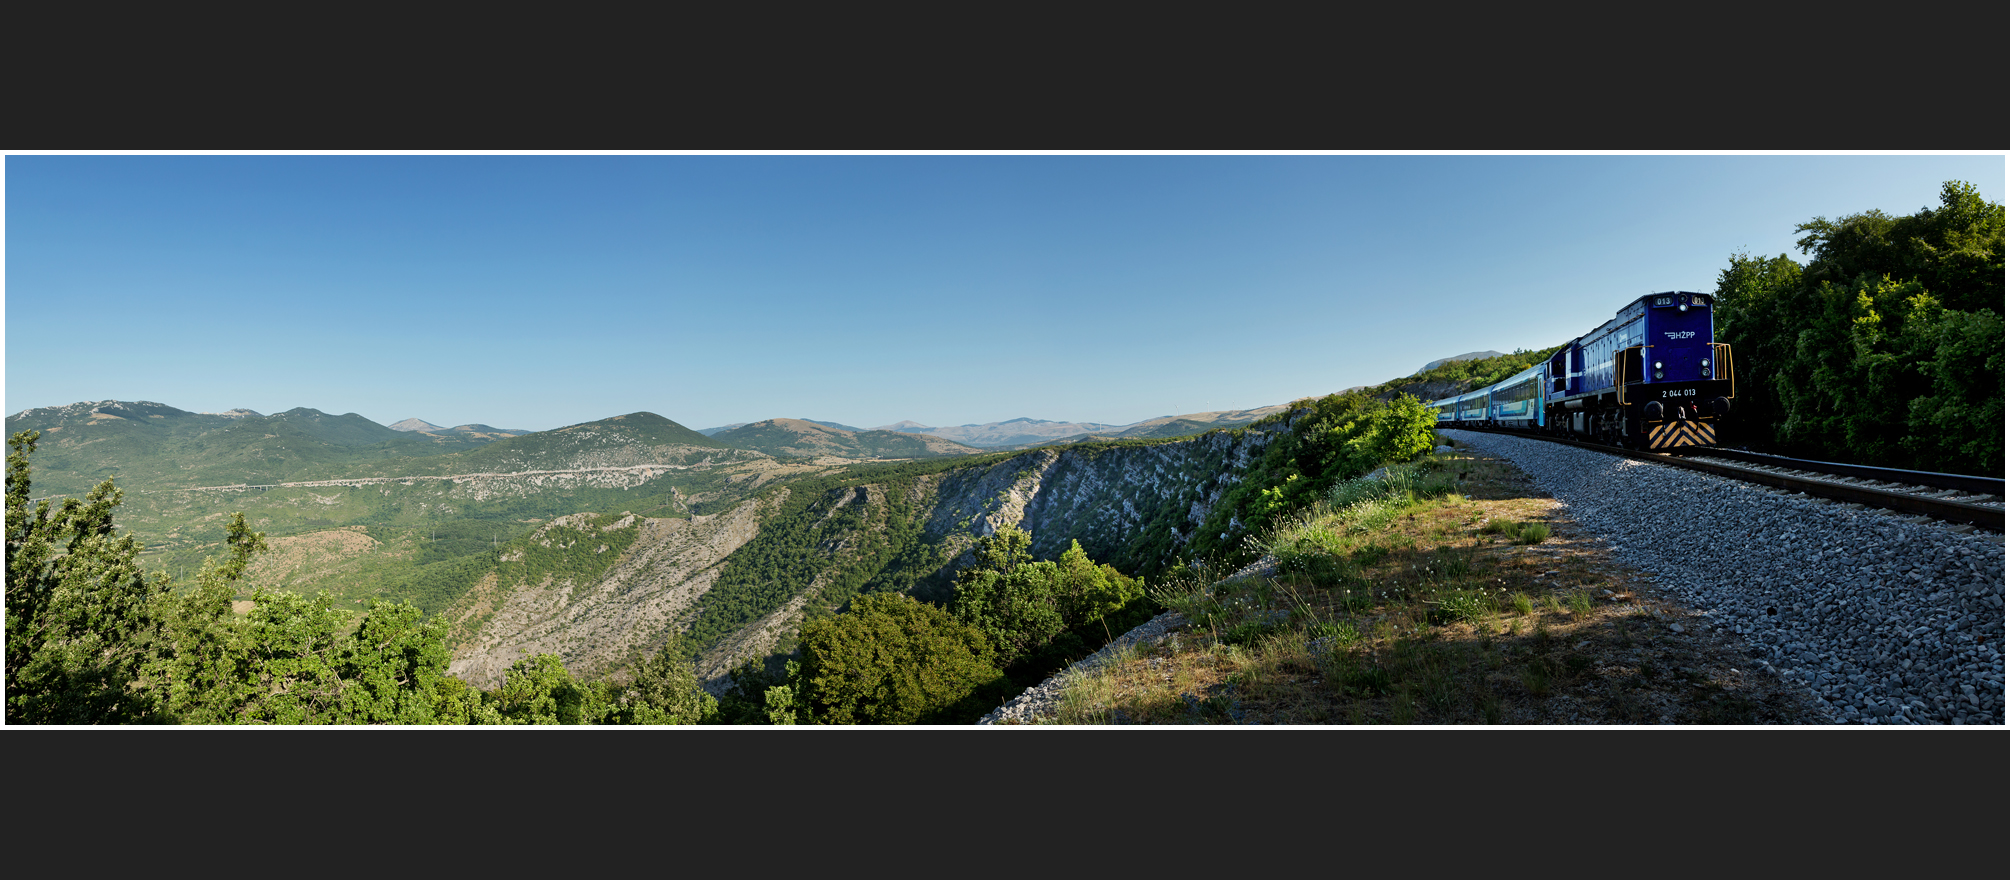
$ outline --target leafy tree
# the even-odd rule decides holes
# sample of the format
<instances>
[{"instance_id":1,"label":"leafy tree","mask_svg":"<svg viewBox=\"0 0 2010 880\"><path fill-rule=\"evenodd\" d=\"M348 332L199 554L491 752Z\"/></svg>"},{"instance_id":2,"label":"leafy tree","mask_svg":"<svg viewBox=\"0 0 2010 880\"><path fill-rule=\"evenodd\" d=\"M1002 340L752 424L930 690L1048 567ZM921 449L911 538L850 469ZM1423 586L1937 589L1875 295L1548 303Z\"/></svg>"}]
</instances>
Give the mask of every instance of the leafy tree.
<instances>
[{"instance_id":1,"label":"leafy tree","mask_svg":"<svg viewBox=\"0 0 2010 880\"><path fill-rule=\"evenodd\" d=\"M1802 266L1783 254L1768 259L1736 253L1727 269L1721 271L1715 292L1717 341L1731 345L1739 395L1732 411L1740 443L1773 443L1773 427L1785 419L1779 395L1768 391L1791 379L1791 352L1781 345L1780 334L1795 323L1789 320L1789 293L1801 288Z\"/></svg>"},{"instance_id":2,"label":"leafy tree","mask_svg":"<svg viewBox=\"0 0 2010 880\"><path fill-rule=\"evenodd\" d=\"M1949 181L1941 190L1941 205L1904 218L1874 210L1836 219L1816 218L1798 226L1800 249L1813 258L1805 268L1782 255L1768 260L1736 254L1718 280L1718 340L1732 345L1739 377L1737 411L1744 441L1790 454L1908 468L2002 475L2004 207L1983 201L1972 185Z\"/></svg>"},{"instance_id":3,"label":"leafy tree","mask_svg":"<svg viewBox=\"0 0 2010 880\"><path fill-rule=\"evenodd\" d=\"M974 570L1008 574L1020 565L1034 560L1030 550L1031 536L1023 530L1008 524L991 535L984 536L978 540L972 550L975 560Z\"/></svg>"},{"instance_id":4,"label":"leafy tree","mask_svg":"<svg viewBox=\"0 0 2010 880\"><path fill-rule=\"evenodd\" d=\"M978 630L954 619L947 612L904 595L881 593L857 598L846 613L806 623L802 633L801 697L820 724L884 724L937 723L974 717L1004 683L988 639Z\"/></svg>"},{"instance_id":5,"label":"leafy tree","mask_svg":"<svg viewBox=\"0 0 2010 880\"><path fill-rule=\"evenodd\" d=\"M1807 284L1813 287L1825 282L1845 286L1863 278L1889 277L1915 280L1940 298L1945 307L1961 311L1985 310L2000 314L2004 303L2005 213L2002 205L1985 201L1972 184L1951 180L1942 185L1939 208L1928 208L1908 217L1892 218L1877 209L1833 220L1819 217L1797 226L1795 231L1807 233L1797 243L1799 249L1813 258L1807 268Z\"/></svg>"},{"instance_id":6,"label":"leafy tree","mask_svg":"<svg viewBox=\"0 0 2010 880\"><path fill-rule=\"evenodd\" d=\"M310 598L291 593L258 592L253 595L254 607L241 631L242 672L229 710L237 723L318 724L342 723L350 720L343 710L345 682L340 675L343 620L325 594Z\"/></svg>"},{"instance_id":7,"label":"leafy tree","mask_svg":"<svg viewBox=\"0 0 2010 880\"><path fill-rule=\"evenodd\" d=\"M240 512L232 517L225 529L226 558L206 560L191 589L162 595L161 633L146 667L146 686L167 719L177 723L226 723L243 719L242 707L255 695L242 626L235 620L231 606L246 567L254 555L267 549L262 533L251 532Z\"/></svg>"},{"instance_id":8,"label":"leafy tree","mask_svg":"<svg viewBox=\"0 0 2010 880\"><path fill-rule=\"evenodd\" d=\"M627 685L612 688L616 695L606 723L658 725L685 725L717 722L720 714L719 701L701 689L693 665L670 645L638 665Z\"/></svg>"},{"instance_id":9,"label":"leafy tree","mask_svg":"<svg viewBox=\"0 0 2010 880\"><path fill-rule=\"evenodd\" d=\"M144 574L137 561L142 546L130 535L116 535L112 515L123 495L108 479L81 500L70 498L54 511L47 500L27 506L31 483L28 461L40 434L30 431L10 436L6 488L6 717L9 723L109 724L156 720L153 702L138 684L159 626L159 599L169 588L164 576Z\"/></svg>"},{"instance_id":10,"label":"leafy tree","mask_svg":"<svg viewBox=\"0 0 2010 880\"><path fill-rule=\"evenodd\" d=\"M977 563L958 572L952 611L956 619L983 632L998 652L998 662L1018 675L1042 676L1106 642L1118 625L1125 629L1138 623L1120 613L1142 610L1146 604L1142 584L1107 565L1096 566L1076 540L1058 561L1033 561L1027 551L1031 536L1014 526L1008 526L978 541L973 553Z\"/></svg>"},{"instance_id":11,"label":"leafy tree","mask_svg":"<svg viewBox=\"0 0 2010 880\"><path fill-rule=\"evenodd\" d=\"M789 725L814 723L810 708L801 695L805 689L800 663L792 660L785 663L780 672L771 671L761 659L749 658L727 673L732 684L718 701L718 712L715 723L738 725Z\"/></svg>"},{"instance_id":12,"label":"leafy tree","mask_svg":"<svg viewBox=\"0 0 2010 880\"><path fill-rule=\"evenodd\" d=\"M1142 581L1125 576L1108 564L1099 565L1090 560L1078 541L1071 541L1071 547L1057 561L1058 594L1063 617L1073 629L1081 630L1104 625L1106 642L1112 628L1117 632L1127 631L1142 620L1132 622L1118 617L1126 612L1141 609L1145 595Z\"/></svg>"},{"instance_id":13,"label":"leafy tree","mask_svg":"<svg viewBox=\"0 0 2010 880\"><path fill-rule=\"evenodd\" d=\"M356 723L426 724L471 722L465 714L450 709L443 718L439 707L451 653L446 646L444 624L424 621L421 610L409 603L376 603L338 654L336 668L344 683L341 708L346 721Z\"/></svg>"},{"instance_id":14,"label":"leafy tree","mask_svg":"<svg viewBox=\"0 0 2010 880\"><path fill-rule=\"evenodd\" d=\"M520 659L505 671L505 683L492 695L505 724L566 725L589 723L606 709L592 689L577 682L557 655L546 653Z\"/></svg>"},{"instance_id":15,"label":"leafy tree","mask_svg":"<svg viewBox=\"0 0 2010 880\"><path fill-rule=\"evenodd\" d=\"M983 633L997 651L1001 666L1010 666L1045 648L1068 629L1058 602L1056 565L1051 562L1028 562L1006 572L972 567L959 572L953 611L957 620Z\"/></svg>"},{"instance_id":16,"label":"leafy tree","mask_svg":"<svg viewBox=\"0 0 2010 880\"><path fill-rule=\"evenodd\" d=\"M768 688L764 694L765 716L771 725L790 726L796 724L804 715L808 707L796 695L797 684L786 684ZM800 665L794 661L790 661L789 666L792 679Z\"/></svg>"},{"instance_id":17,"label":"leafy tree","mask_svg":"<svg viewBox=\"0 0 2010 880\"><path fill-rule=\"evenodd\" d=\"M1939 471L1972 471L2001 476L2005 452L2003 432L1989 427L2004 425L2005 351L2005 323L2002 315L1983 311L1961 313L1946 309L1930 322L1919 321L1917 332L1927 339L1932 358L1919 365L1931 383L1932 392L1908 402L1906 418L1910 433L1902 440L1916 467Z\"/></svg>"}]
</instances>

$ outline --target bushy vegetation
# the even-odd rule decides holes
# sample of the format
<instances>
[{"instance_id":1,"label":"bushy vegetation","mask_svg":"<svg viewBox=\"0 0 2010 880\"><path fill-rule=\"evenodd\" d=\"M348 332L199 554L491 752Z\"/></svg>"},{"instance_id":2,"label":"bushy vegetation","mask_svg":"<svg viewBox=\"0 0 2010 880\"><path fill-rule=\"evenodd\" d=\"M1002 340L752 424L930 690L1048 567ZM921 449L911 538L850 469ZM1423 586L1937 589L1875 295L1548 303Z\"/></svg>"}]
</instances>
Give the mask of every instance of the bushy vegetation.
<instances>
[{"instance_id":1,"label":"bushy vegetation","mask_svg":"<svg viewBox=\"0 0 2010 880\"><path fill-rule=\"evenodd\" d=\"M1053 562L1032 559L1027 533L1010 527L977 542L974 564L957 573L955 598L949 610L902 593L874 592L856 597L840 614L809 620L800 631L801 661L787 661L777 675L752 660L733 671L734 692L721 701L720 716L730 724L849 724L970 723L1014 694L1142 622L1160 609L1146 597L1143 583L1090 560L1077 544Z\"/></svg>"},{"instance_id":2,"label":"bushy vegetation","mask_svg":"<svg viewBox=\"0 0 2010 880\"><path fill-rule=\"evenodd\" d=\"M803 718L829 724L968 723L1005 696L1005 681L989 638L977 628L959 621L941 608L899 594L875 594L859 598L846 613L806 623L802 633L803 658L796 679Z\"/></svg>"},{"instance_id":3,"label":"bushy vegetation","mask_svg":"<svg viewBox=\"0 0 2010 880\"><path fill-rule=\"evenodd\" d=\"M700 689L690 663L667 648L642 663L626 681L612 678L586 683L575 678L555 655L542 654L520 659L506 671L504 683L494 691L479 694L482 719L470 723L564 725L685 725L718 723L718 701Z\"/></svg>"},{"instance_id":4,"label":"bushy vegetation","mask_svg":"<svg viewBox=\"0 0 2010 880\"><path fill-rule=\"evenodd\" d=\"M1899 218L1874 210L1833 220L1818 217L1797 227L1800 250L1812 259L1804 266L1787 257L1733 256L1716 287L1718 340L1732 345L1738 377L1737 417L1745 444L1790 455L1902 468L2003 476L2005 208L1983 200L1972 185L1949 181L1940 192L1940 206Z\"/></svg>"},{"instance_id":5,"label":"bushy vegetation","mask_svg":"<svg viewBox=\"0 0 2010 880\"><path fill-rule=\"evenodd\" d=\"M979 540L974 550L977 563L957 573L952 611L957 619L984 632L998 652L999 664L1024 684L1033 684L1148 619L1157 609L1146 597L1142 581L1125 576L1110 566L1093 563L1077 541L1056 561L1035 561L1028 550L1030 535L1010 526Z\"/></svg>"},{"instance_id":6,"label":"bushy vegetation","mask_svg":"<svg viewBox=\"0 0 2010 880\"><path fill-rule=\"evenodd\" d=\"M1223 498L1198 531L1192 544L1194 556L1216 558L1227 564L1249 561L1256 554L1245 540L1271 522L1310 505L1340 481L1362 475L1381 463L1410 461L1429 451L1434 443L1435 413L1414 397L1402 393L1385 402L1358 392L1296 403L1291 410L1270 418L1290 426L1265 448L1263 456Z\"/></svg>"}]
</instances>

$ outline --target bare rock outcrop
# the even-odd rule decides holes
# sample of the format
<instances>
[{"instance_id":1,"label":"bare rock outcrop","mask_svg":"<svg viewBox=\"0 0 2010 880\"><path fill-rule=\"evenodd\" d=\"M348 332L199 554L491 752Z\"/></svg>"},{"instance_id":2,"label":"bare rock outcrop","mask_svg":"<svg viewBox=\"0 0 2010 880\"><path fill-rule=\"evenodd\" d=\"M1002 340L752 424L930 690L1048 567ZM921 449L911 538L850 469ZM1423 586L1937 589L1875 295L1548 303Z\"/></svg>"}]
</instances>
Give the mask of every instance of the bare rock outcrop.
<instances>
[{"instance_id":1,"label":"bare rock outcrop","mask_svg":"<svg viewBox=\"0 0 2010 880\"><path fill-rule=\"evenodd\" d=\"M540 653L556 653L575 674L592 675L612 670L636 653L657 650L682 626L718 575L718 562L756 536L760 516L782 500L786 493L748 502L720 514L682 519L628 518L625 527L641 529L632 545L595 584L551 579L507 589L485 581L445 615L466 626L481 620L477 631L458 645L448 672L478 687L491 688L501 683L504 671L518 659ZM579 523L553 523L540 530L540 534Z\"/></svg>"}]
</instances>

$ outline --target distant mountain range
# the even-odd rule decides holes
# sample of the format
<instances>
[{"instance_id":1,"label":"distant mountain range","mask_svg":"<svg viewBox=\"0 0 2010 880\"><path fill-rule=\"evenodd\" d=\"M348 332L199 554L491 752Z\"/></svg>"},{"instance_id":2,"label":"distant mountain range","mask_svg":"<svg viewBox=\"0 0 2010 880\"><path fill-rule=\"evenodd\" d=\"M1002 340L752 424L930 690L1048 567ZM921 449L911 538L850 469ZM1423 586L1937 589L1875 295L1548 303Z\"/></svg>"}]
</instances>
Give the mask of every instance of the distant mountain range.
<instances>
[{"instance_id":1,"label":"distant mountain range","mask_svg":"<svg viewBox=\"0 0 2010 880\"><path fill-rule=\"evenodd\" d=\"M794 421L805 421L813 424L850 432L857 433L869 430L834 422L815 420L790 420ZM700 434L711 436L745 426L750 423L734 423L728 425L711 428L697 429Z\"/></svg>"},{"instance_id":2,"label":"distant mountain range","mask_svg":"<svg viewBox=\"0 0 2010 880\"><path fill-rule=\"evenodd\" d=\"M1018 448L1095 439L1125 439L1181 436L1247 424L1285 409L1283 404L1252 409L1219 411L1163 416L1125 425L1045 420L1023 417L992 423L934 427L911 421L904 421L874 429L940 437L968 446L989 449Z\"/></svg>"},{"instance_id":3,"label":"distant mountain range","mask_svg":"<svg viewBox=\"0 0 2010 880\"><path fill-rule=\"evenodd\" d=\"M404 432L412 432L436 435L460 435L475 439L498 439L509 436L521 436L535 432L519 429L501 429L482 424L467 424L448 428L439 426L417 418L410 418L387 426L392 430Z\"/></svg>"},{"instance_id":4,"label":"distant mountain range","mask_svg":"<svg viewBox=\"0 0 2010 880\"><path fill-rule=\"evenodd\" d=\"M714 440L731 446L782 456L832 455L853 458L919 458L979 453L983 450L931 435L881 430L861 430L833 427L834 423L782 418L741 425L709 435Z\"/></svg>"},{"instance_id":5,"label":"distant mountain range","mask_svg":"<svg viewBox=\"0 0 2010 880\"><path fill-rule=\"evenodd\" d=\"M334 415L303 407L271 415L194 413L156 402L107 400L25 410L7 417L7 432L40 431L33 478L35 494L81 494L108 477L118 477L124 486L153 488L248 484L350 477L684 464L729 447L653 413L633 413L543 432L509 431L476 424L434 431L389 428L355 413Z\"/></svg>"},{"instance_id":6,"label":"distant mountain range","mask_svg":"<svg viewBox=\"0 0 2010 880\"><path fill-rule=\"evenodd\" d=\"M808 438L832 436L805 432L801 426L820 426L853 435L883 434L924 435L952 442L948 447L929 447L931 451L894 454L885 440L864 440L867 447L885 450L886 454L869 457L907 457L955 453L957 447L969 452L1018 448L1095 439L1123 439L1185 436L1213 429L1242 426L1287 408L1284 404L1265 407L1163 416L1125 425L1045 420L1023 417L998 422L952 426L931 426L908 419L868 430L822 420L773 419L757 423L735 423L713 428L698 429L698 433L730 442L737 446L784 455L823 454L847 454L828 447L829 440L813 440ZM726 437L753 425L764 426L759 434L738 434L739 443ZM818 449L818 453L779 451L783 448ZM773 433L778 430L788 431L788 437Z\"/></svg>"}]
</instances>

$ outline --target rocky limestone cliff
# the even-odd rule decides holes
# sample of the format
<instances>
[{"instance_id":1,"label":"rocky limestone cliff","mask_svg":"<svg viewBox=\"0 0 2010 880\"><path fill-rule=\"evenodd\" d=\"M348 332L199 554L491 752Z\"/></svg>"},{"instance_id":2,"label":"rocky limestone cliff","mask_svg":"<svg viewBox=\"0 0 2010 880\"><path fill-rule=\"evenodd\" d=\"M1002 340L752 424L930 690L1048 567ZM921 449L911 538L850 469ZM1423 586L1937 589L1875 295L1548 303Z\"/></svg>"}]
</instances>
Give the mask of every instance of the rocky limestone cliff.
<instances>
[{"instance_id":1,"label":"rocky limestone cliff","mask_svg":"<svg viewBox=\"0 0 2010 880\"><path fill-rule=\"evenodd\" d=\"M860 565L882 574L904 564L903 579L925 598L946 600L956 570L968 564L975 540L1012 525L1030 532L1036 556L1053 559L1078 540L1093 558L1133 571L1174 560L1275 434L1251 429L1147 445L1038 449L986 466L963 467L932 475L832 489L810 503L816 573L787 590L788 600L708 648L698 659L700 681L716 692L726 686L728 670L747 659L767 656L800 627L811 607L837 610L823 589L843 573L856 581ZM637 651L655 650L675 631L687 630L696 601L713 585L727 556L757 537L760 518L783 506L780 495L693 520L644 520L636 543L599 583L546 582L505 591L485 582L456 607L454 620L479 624L479 631L460 645L450 671L481 687L493 687L511 662L534 653L555 652L579 675L610 670ZM887 546L896 510L920 523L918 549Z\"/></svg>"},{"instance_id":2,"label":"rocky limestone cliff","mask_svg":"<svg viewBox=\"0 0 2010 880\"><path fill-rule=\"evenodd\" d=\"M915 509L924 520L923 539L929 549L913 590L924 599L948 601L955 572L971 563L975 540L1011 525L1031 532L1036 556L1055 558L1079 540L1092 558L1135 570L1141 562L1160 562L1181 550L1274 434L1264 431L1220 432L1185 441L1094 449L1040 449L985 467L963 468L915 481L909 493ZM798 628L823 583L848 560L846 543L827 539L819 548L828 565L785 605L716 646L700 659L700 679L716 692L726 687L726 672L742 661L767 655L784 637ZM833 492L821 514L826 520L847 505L860 512L867 529L884 527L877 514L885 504L884 487L869 485ZM1163 526L1163 537L1150 531Z\"/></svg>"},{"instance_id":3,"label":"rocky limestone cliff","mask_svg":"<svg viewBox=\"0 0 2010 880\"><path fill-rule=\"evenodd\" d=\"M492 574L443 615L452 625L476 629L457 646L448 672L481 688L499 686L504 671L518 659L540 653L556 653L575 674L591 675L612 670L637 652L646 653L660 649L718 575L718 563L757 534L759 517L787 497L784 491L768 499L749 501L721 514L680 519L628 518L605 528L639 528L635 542L598 582L583 584L549 578L538 584L503 589ZM564 517L541 529L539 534L572 524Z\"/></svg>"}]
</instances>

